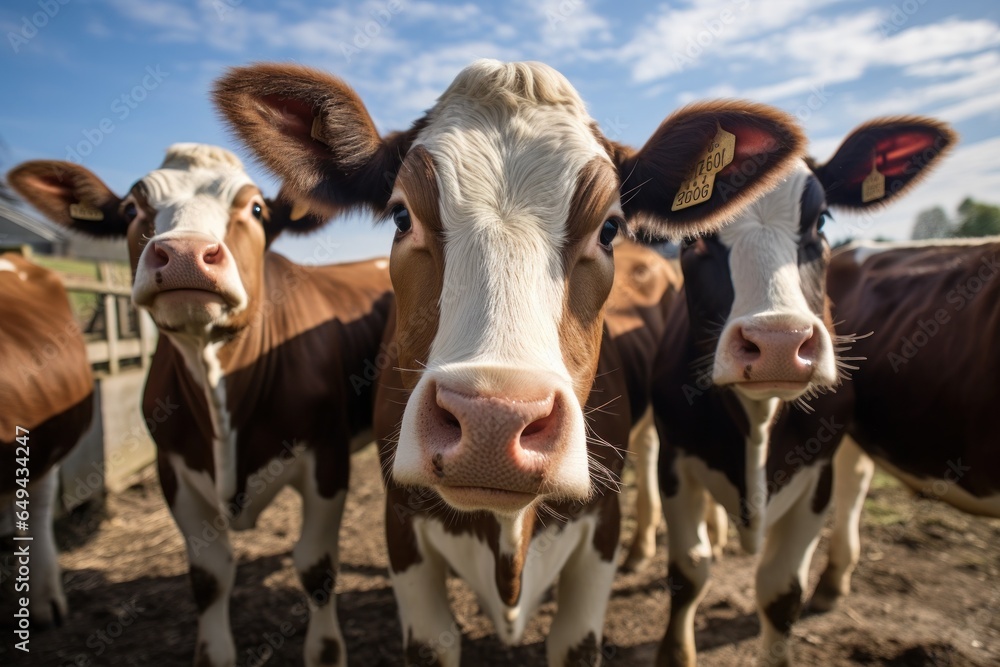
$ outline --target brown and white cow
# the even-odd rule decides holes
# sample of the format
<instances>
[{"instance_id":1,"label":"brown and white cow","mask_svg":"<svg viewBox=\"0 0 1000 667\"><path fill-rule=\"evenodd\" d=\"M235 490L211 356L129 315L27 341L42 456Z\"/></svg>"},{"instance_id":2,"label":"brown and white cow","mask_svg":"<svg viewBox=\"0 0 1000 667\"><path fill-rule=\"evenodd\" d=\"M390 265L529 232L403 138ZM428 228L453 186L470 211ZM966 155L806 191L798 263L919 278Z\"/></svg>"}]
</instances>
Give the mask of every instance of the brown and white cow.
<instances>
[{"instance_id":1,"label":"brown and white cow","mask_svg":"<svg viewBox=\"0 0 1000 667\"><path fill-rule=\"evenodd\" d=\"M860 241L835 254L830 265L826 289L835 303L834 316L847 330L874 333L856 342L855 352L867 358L853 374L852 389L856 399L845 439L835 457L835 520L829 548L829 562L815 594L828 607L850 590L850 578L860 554L859 525L861 510L873 472L873 459L911 488L973 514L1000 518L1000 412L997 408L1000 355L994 344L1000 337L1000 238L885 244Z\"/></svg>"},{"instance_id":2,"label":"brown and white cow","mask_svg":"<svg viewBox=\"0 0 1000 667\"><path fill-rule=\"evenodd\" d=\"M603 308L615 275L611 241L628 217L647 213L655 227L680 233L710 231L774 183L797 156L801 137L790 118L770 108L738 101L689 106L667 119L640 151L617 145L602 135L568 80L546 65L480 60L463 70L430 111L406 131L379 135L361 101L342 80L293 65L260 65L233 70L216 85L216 100L241 139L313 209L329 214L362 206L386 213L397 227L390 260L398 307L386 348L393 359L380 379L376 418L387 482L386 524L391 573L402 622L407 664L459 665L460 637L449 607L444 580L450 568L471 584L504 642L516 642L545 591L558 578L558 606L547 644L550 665L599 661L604 612L614 574L619 526L618 496L613 491L630 420L622 399L613 411L599 409L625 392L620 363L603 330ZM716 137L720 127L735 136L735 160L717 175L714 188L701 189L702 174L693 173ZM671 212L672 199L693 176L706 203Z\"/></svg>"},{"instance_id":3,"label":"brown and white cow","mask_svg":"<svg viewBox=\"0 0 1000 667\"><path fill-rule=\"evenodd\" d=\"M8 176L11 185L52 220L89 235L127 238L134 278L133 301L150 313L161 334L148 376L143 403L144 414L161 422L153 434L158 450L158 471L166 500L185 540L199 621L195 661L198 666L233 666L237 658L229 621L229 600L236 568L227 532L252 528L259 514L283 486L291 484L303 497L302 533L292 557L310 601L311 612L305 646L305 665L347 665L332 590L338 558L338 535L348 482L351 440L370 441L372 391L350 378L364 377L364 362L374 360L391 305L391 290L386 259L322 267L299 266L266 248L284 228L305 229L323 222L313 216L293 216L289 205L265 200L234 155L218 147L178 143L169 148L161 166L140 179L122 199L113 193L93 173L75 164L50 161L25 162ZM165 403L172 409L166 418L156 410Z\"/></svg>"},{"instance_id":4,"label":"brown and white cow","mask_svg":"<svg viewBox=\"0 0 1000 667\"><path fill-rule=\"evenodd\" d=\"M10 252L0 256L0 355L4 370L0 377L0 450L4 463L4 475L0 482L0 507L12 506L16 532L32 539L15 542L14 581L14 600L29 599L30 628L60 623L67 611L52 526L58 487L58 465L83 436L91 422L93 406L93 380L83 338L75 319L64 287L56 274ZM23 565L30 576L18 572ZM17 527L24 520L29 528ZM31 638L27 632L19 641Z\"/></svg>"},{"instance_id":5,"label":"brown and white cow","mask_svg":"<svg viewBox=\"0 0 1000 667\"><path fill-rule=\"evenodd\" d=\"M955 142L955 134L941 122L914 116L875 119L852 132L827 164L801 163L777 188L748 207L736 221L714 234L685 242L681 257L685 297L675 300L656 364L653 392L654 413L661 442L659 473L669 539L670 617L657 660L661 665L695 665L694 615L707 583L712 552L705 524L706 489L734 518L742 546L752 553L762 550L756 577L756 592L763 637L761 665L790 665L789 630L799 614L808 567L831 494L831 460L851 412L850 382L835 393L851 363L843 356L854 337L835 332L824 281L831 252L822 230L830 206L858 212L885 204L906 191ZM838 332L859 332L850 325Z\"/></svg>"}]
</instances>

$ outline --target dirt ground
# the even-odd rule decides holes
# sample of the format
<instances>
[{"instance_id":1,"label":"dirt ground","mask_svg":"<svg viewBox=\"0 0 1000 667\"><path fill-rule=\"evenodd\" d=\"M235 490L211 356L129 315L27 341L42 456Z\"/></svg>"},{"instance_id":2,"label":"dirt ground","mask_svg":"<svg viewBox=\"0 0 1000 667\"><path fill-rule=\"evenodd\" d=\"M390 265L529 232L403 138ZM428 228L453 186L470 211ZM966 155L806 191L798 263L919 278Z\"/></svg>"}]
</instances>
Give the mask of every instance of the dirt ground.
<instances>
[{"instance_id":1,"label":"dirt ground","mask_svg":"<svg viewBox=\"0 0 1000 667\"><path fill-rule=\"evenodd\" d=\"M794 629L796 654L802 665L1000 666L1000 521L969 517L939 503L917 499L886 477L878 477L865 511L862 562L854 578L854 593L830 614L806 616ZM80 512L60 522L61 560L71 613L61 629L34 633L30 655L10 650L10 628L4 625L0 664L49 666L86 665L190 666L196 634L195 608L188 584L182 541L162 499L154 473L150 469L125 492L108 498L103 509ZM297 534L298 496L287 488L262 516L256 529L234 536L239 565L231 607L240 665L299 666L306 619L298 611L304 598L292 566L291 550ZM351 493L341 534L341 559L337 603L351 665L370 667L401 664L401 640L394 599L386 573L387 560L382 535L382 497L374 450L370 447L354 457ZM714 567L711 584L696 621L700 666L753 665L759 627L753 604L753 557L742 554L733 539L723 560ZM646 572L618 577L606 621L604 654L608 665L651 665L664 626L668 600L665 588L665 552L663 548ZM463 665L545 665L543 638L552 618L553 603L546 603L531 623L523 646L508 650L497 641L469 590L457 581L450 582L453 605L463 631ZM626 498L624 540L630 537L633 528L630 491ZM825 537L812 569L811 586L825 561ZM250 657L271 654L264 663Z\"/></svg>"}]
</instances>

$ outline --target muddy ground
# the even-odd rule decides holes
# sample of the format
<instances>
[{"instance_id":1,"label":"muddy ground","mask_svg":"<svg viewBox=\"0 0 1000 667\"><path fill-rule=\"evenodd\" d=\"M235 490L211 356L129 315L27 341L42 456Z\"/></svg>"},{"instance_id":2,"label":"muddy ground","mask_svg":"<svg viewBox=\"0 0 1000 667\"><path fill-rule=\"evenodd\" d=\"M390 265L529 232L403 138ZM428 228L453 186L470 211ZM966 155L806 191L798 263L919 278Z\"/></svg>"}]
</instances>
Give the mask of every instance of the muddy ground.
<instances>
[{"instance_id":1,"label":"muddy ground","mask_svg":"<svg viewBox=\"0 0 1000 667\"><path fill-rule=\"evenodd\" d=\"M932 501L917 499L888 478L879 477L866 506L862 557L851 597L831 614L806 616L794 629L797 655L803 665L1000 666L1000 521L973 518ZM104 508L77 513L59 522L63 575L71 611L62 629L34 633L29 656L10 651L11 628L3 624L5 649L0 650L0 664L35 665L190 666L196 634L195 606L189 589L182 541L162 499L153 471L144 472L126 492L107 498ZM268 643L281 644L264 664L273 667L300 665L305 618L297 613L304 598L292 566L291 551L298 529L299 496L286 489L262 516L256 530L234 536L239 566L232 602L232 618L241 665L256 664L249 655L268 655ZM338 609L352 666L401 665L401 640L394 600L386 574L381 491L373 448L355 455L351 491L341 535L341 571L336 585ZM759 626L753 605L753 557L742 554L734 539L716 567L696 624L701 666L753 665ZM618 576L607 616L604 652L612 666L650 665L664 627L668 600L664 583L666 562L663 548L654 563L643 573ZM469 590L457 581L450 582L453 605L464 633L463 665L545 665L543 640L554 606L548 601L529 627L524 646L508 650L496 640ZM812 587L825 560L825 537L812 569ZM634 523L627 503L623 539L629 539ZM116 625L119 616L131 622L126 628Z\"/></svg>"}]
</instances>

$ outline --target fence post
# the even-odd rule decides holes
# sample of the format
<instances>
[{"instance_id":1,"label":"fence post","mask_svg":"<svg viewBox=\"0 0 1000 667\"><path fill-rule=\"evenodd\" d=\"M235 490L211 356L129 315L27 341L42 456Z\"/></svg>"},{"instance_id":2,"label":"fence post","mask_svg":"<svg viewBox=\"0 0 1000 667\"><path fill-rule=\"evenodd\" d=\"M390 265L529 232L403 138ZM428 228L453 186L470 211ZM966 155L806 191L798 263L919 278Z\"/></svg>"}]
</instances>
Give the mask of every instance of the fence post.
<instances>
[{"instance_id":1,"label":"fence post","mask_svg":"<svg viewBox=\"0 0 1000 667\"><path fill-rule=\"evenodd\" d=\"M105 293L103 297L108 353L109 373L113 375L118 373L120 364L118 346L119 332L117 298L113 293ZM105 262L100 262L99 267L99 276L105 284L110 286L112 282L111 267Z\"/></svg>"}]
</instances>

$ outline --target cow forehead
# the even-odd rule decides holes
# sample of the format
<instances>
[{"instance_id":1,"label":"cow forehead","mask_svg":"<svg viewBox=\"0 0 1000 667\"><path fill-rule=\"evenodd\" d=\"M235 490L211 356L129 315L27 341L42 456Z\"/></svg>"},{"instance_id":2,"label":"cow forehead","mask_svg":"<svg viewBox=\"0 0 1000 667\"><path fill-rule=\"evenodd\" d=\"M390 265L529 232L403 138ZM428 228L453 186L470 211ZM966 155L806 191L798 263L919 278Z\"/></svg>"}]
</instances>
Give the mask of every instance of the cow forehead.
<instances>
[{"instance_id":1,"label":"cow forehead","mask_svg":"<svg viewBox=\"0 0 1000 667\"><path fill-rule=\"evenodd\" d=\"M542 230L560 243L580 170L596 156L605 156L611 169L610 158L595 132L594 125L576 91L558 72L538 63L503 63L481 60L463 71L428 116L428 121L414 142L424 147L433 158L437 172L443 227L452 232L455 225L501 226L523 232L533 228Z\"/></svg>"},{"instance_id":2,"label":"cow forehead","mask_svg":"<svg viewBox=\"0 0 1000 667\"><path fill-rule=\"evenodd\" d=\"M719 240L730 249L748 237L766 233L780 243L787 242L797 245L799 239L802 209L801 205L802 197L809 180L815 177L806 165L800 162L787 177L780 182L778 186L746 208L734 221L719 231Z\"/></svg>"},{"instance_id":3,"label":"cow forehead","mask_svg":"<svg viewBox=\"0 0 1000 667\"><path fill-rule=\"evenodd\" d=\"M254 183L244 171L235 169L211 169L199 167L184 168L162 168L149 173L139 183L147 203L156 211L155 229L157 234L181 229L204 232L223 239L228 224L230 208L239 190Z\"/></svg>"}]
</instances>

